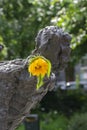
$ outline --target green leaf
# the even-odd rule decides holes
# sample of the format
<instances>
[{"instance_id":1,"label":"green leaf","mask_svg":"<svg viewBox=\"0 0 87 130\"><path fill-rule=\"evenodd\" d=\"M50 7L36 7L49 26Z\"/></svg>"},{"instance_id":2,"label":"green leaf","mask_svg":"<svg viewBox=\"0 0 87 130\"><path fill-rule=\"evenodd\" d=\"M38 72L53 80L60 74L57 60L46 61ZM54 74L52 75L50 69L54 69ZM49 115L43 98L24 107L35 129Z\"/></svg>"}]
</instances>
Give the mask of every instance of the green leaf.
<instances>
[{"instance_id":1,"label":"green leaf","mask_svg":"<svg viewBox=\"0 0 87 130\"><path fill-rule=\"evenodd\" d=\"M43 80L44 76L40 75L41 76L38 76L37 80L37 84L36 89L38 90L43 84Z\"/></svg>"}]
</instances>

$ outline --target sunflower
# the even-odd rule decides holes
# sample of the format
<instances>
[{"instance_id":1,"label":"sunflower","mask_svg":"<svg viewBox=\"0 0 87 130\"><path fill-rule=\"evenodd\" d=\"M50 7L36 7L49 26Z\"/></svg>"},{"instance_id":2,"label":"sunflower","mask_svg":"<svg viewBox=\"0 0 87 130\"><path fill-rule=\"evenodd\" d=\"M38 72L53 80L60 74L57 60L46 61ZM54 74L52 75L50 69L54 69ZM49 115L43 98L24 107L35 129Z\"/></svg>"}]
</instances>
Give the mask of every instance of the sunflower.
<instances>
[{"instance_id":1,"label":"sunflower","mask_svg":"<svg viewBox=\"0 0 87 130\"><path fill-rule=\"evenodd\" d=\"M50 75L51 69L51 65L50 61L42 56L36 56L32 58L31 57L28 68L28 72L30 72L30 75L35 76L37 76L37 89L41 86L43 85L43 80L46 74L48 78Z\"/></svg>"},{"instance_id":2,"label":"sunflower","mask_svg":"<svg viewBox=\"0 0 87 130\"><path fill-rule=\"evenodd\" d=\"M29 68L29 72L34 76L36 76L43 75L43 76L47 73L48 69L48 63L44 60L45 59L39 58L35 60L31 63L31 64Z\"/></svg>"}]
</instances>

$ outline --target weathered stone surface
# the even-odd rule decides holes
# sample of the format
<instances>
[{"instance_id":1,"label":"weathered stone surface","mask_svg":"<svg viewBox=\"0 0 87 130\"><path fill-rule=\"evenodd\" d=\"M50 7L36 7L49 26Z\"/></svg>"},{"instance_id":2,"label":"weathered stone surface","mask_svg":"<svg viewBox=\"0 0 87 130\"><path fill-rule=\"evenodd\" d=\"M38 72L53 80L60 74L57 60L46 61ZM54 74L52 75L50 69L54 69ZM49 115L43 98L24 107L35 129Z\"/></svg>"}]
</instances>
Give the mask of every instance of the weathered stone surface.
<instances>
[{"instance_id":1,"label":"weathered stone surface","mask_svg":"<svg viewBox=\"0 0 87 130\"><path fill-rule=\"evenodd\" d=\"M40 102L43 97L49 90L53 89L55 81L55 77L53 73L50 78L46 78L45 81L44 85L37 91L36 88L36 77L30 77L28 72L27 69L28 63L30 56L25 59L16 59L16 60L0 62L0 130L14 130L17 126L37 103ZM60 28L53 26L49 26L45 28L41 30L40 30L36 38L36 47L34 51L33 51L31 55L40 54L44 56L50 60L52 64L52 72L55 73L55 72L65 68L66 65L69 59L70 53L70 48L69 46L71 38L69 34L68 33L64 33Z\"/></svg>"}]
</instances>

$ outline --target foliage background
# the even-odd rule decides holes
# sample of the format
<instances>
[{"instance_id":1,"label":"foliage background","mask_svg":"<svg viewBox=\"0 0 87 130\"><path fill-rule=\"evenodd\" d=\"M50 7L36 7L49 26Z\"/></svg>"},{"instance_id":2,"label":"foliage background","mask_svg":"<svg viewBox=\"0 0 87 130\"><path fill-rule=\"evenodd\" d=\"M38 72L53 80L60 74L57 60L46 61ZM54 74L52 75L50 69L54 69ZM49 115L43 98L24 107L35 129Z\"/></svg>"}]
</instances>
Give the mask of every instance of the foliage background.
<instances>
[{"instance_id":1,"label":"foliage background","mask_svg":"<svg viewBox=\"0 0 87 130\"><path fill-rule=\"evenodd\" d=\"M61 27L66 31L70 33L72 37L72 41L71 45L72 49L72 56L71 61L74 65L86 52L87 54L87 49L86 45L87 39L87 14L86 16L87 8L87 0L38 0L24 0L1 0L0 3L0 43L5 45L5 50L4 48L3 56L0 52L0 59L5 59L24 58L28 56L35 45L35 38L37 34L40 29L46 27L44 26L55 25Z\"/></svg>"}]
</instances>

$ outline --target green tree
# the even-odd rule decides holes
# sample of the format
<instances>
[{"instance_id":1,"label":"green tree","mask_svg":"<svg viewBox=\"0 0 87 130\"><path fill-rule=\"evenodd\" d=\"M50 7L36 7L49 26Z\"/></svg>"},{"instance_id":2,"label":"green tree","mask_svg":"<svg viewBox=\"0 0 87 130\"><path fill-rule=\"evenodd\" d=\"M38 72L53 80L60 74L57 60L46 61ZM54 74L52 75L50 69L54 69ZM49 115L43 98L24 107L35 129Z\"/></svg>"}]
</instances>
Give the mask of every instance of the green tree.
<instances>
[{"instance_id":1,"label":"green tree","mask_svg":"<svg viewBox=\"0 0 87 130\"><path fill-rule=\"evenodd\" d=\"M61 27L70 33L72 37L72 42L71 46L72 50L71 57L71 63L74 64L79 61L80 58L87 53L86 40L87 42L87 14L86 16L87 8L87 0L38 0L25 0L27 1L21 0L4 0L0 2L0 35L3 39L3 43L6 45L7 49L7 59L11 59L19 57L23 58L30 54L31 49L34 48L34 40L37 34L38 30L39 30L44 27L50 25L55 25Z\"/></svg>"},{"instance_id":2,"label":"green tree","mask_svg":"<svg viewBox=\"0 0 87 130\"><path fill-rule=\"evenodd\" d=\"M86 48L87 44L87 14L86 16L87 8L87 0L63 0L59 3L61 3L61 7L62 7L60 11L58 12L58 16L55 17L56 21L57 19L56 25L57 25L64 28L64 30L67 30L70 34L71 32L72 38L72 42L71 46L72 50L71 59L71 63L75 64L76 63L80 60L82 56L84 56L87 52L87 46Z\"/></svg>"}]
</instances>

